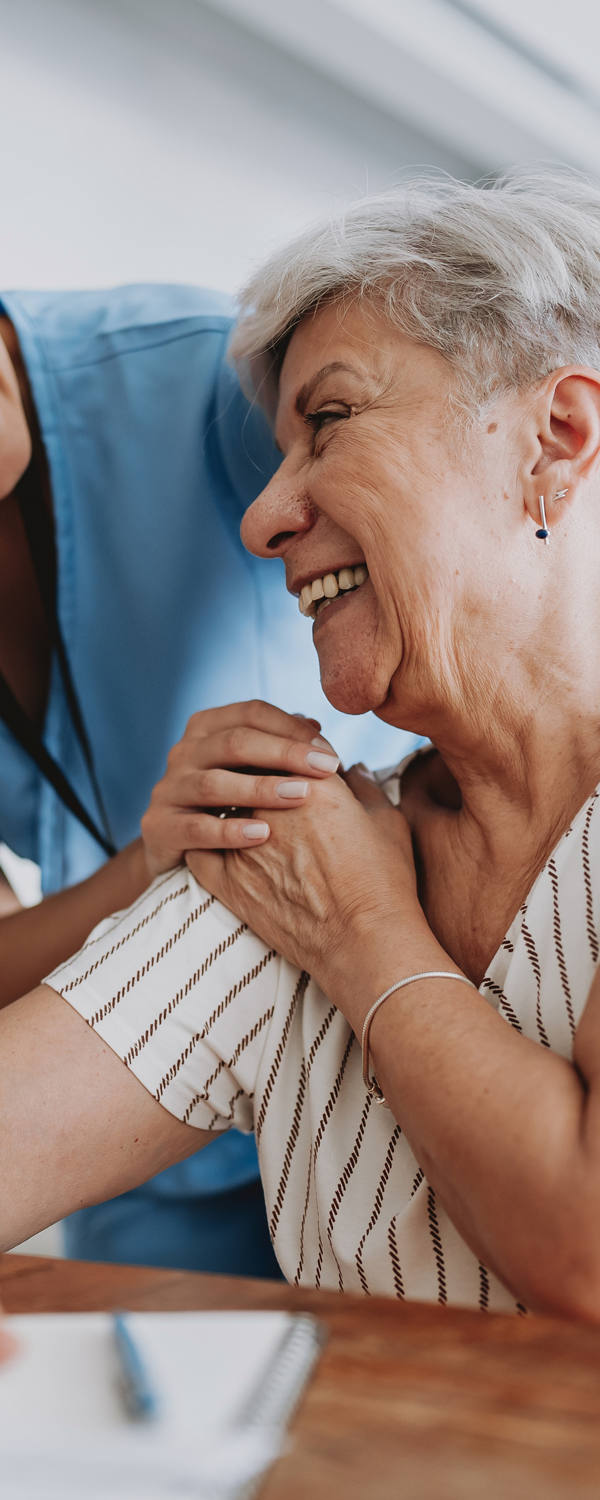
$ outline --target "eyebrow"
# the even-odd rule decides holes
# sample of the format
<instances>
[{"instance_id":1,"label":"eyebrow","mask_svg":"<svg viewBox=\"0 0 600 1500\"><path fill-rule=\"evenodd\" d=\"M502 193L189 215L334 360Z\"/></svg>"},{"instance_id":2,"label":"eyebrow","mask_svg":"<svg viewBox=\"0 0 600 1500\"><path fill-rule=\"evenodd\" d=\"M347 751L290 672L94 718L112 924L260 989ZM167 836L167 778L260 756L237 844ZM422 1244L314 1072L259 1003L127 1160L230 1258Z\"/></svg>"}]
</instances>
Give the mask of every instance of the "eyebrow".
<instances>
[{"instance_id":1,"label":"eyebrow","mask_svg":"<svg viewBox=\"0 0 600 1500\"><path fill-rule=\"evenodd\" d=\"M303 416L317 387L322 380L331 374L343 371L356 374L356 369L341 362L337 361L324 366L301 387L296 396L295 407L297 414Z\"/></svg>"}]
</instances>

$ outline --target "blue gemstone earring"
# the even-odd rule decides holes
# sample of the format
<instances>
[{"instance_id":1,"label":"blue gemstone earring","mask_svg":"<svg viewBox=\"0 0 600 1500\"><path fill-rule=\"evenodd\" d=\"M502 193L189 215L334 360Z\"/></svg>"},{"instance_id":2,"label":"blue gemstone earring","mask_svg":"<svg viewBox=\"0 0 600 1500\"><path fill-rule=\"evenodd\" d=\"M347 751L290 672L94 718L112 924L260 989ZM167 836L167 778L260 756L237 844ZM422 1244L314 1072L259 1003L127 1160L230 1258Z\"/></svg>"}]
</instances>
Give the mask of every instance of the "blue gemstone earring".
<instances>
[{"instance_id":1,"label":"blue gemstone earring","mask_svg":"<svg viewBox=\"0 0 600 1500\"><path fill-rule=\"evenodd\" d=\"M535 534L538 539L542 540L549 546L550 535L546 519L544 495L537 496L540 510L541 525ZM555 501L563 498L568 492L568 486L555 493L553 497Z\"/></svg>"},{"instance_id":2,"label":"blue gemstone earring","mask_svg":"<svg viewBox=\"0 0 600 1500\"><path fill-rule=\"evenodd\" d=\"M541 526L537 529L535 534L538 539L543 540L549 546L549 531L547 525L545 510L544 496L542 495L537 497L540 510Z\"/></svg>"}]
</instances>

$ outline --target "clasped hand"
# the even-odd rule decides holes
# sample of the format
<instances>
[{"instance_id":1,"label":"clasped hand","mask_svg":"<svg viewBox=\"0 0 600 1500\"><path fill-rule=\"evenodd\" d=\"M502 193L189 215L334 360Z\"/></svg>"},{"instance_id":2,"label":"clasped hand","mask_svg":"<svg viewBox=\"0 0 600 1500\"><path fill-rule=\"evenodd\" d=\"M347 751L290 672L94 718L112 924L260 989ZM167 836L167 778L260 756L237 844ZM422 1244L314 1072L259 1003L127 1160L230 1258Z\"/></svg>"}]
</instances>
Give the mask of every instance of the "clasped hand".
<instances>
[{"instance_id":1,"label":"clasped hand","mask_svg":"<svg viewBox=\"0 0 600 1500\"><path fill-rule=\"evenodd\" d=\"M181 862L186 852L195 849L221 849L246 848L269 838L269 826L253 815L258 808L266 811L303 805L311 782L335 773L340 762L326 741L320 740L318 721L290 714L257 700L194 713L183 736L169 754L165 775L155 786L148 810L140 822L148 874L151 879Z\"/></svg>"},{"instance_id":2,"label":"clasped hand","mask_svg":"<svg viewBox=\"0 0 600 1500\"><path fill-rule=\"evenodd\" d=\"M171 753L166 775L156 789L142 825L147 860L154 860L154 874L179 862L183 851L194 876L268 944L300 968L309 970L324 987L352 931L360 936L418 909L410 832L403 814L393 806L363 766L337 775L337 758L326 742L315 743L319 726L313 721L289 715L266 704L253 702L194 715L180 744ZM216 810L229 805L245 810L243 816L219 818ZM250 832L253 825L264 825L258 840ZM329 755L329 764L313 758Z\"/></svg>"}]
</instances>

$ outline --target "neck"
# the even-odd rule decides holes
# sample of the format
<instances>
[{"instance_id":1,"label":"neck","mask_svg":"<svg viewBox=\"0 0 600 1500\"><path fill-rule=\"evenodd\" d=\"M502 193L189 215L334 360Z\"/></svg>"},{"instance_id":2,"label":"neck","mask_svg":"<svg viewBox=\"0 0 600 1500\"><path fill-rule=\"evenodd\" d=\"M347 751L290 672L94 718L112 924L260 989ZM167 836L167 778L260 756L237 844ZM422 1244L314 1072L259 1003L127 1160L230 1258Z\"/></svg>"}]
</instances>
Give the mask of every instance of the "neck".
<instances>
[{"instance_id":1,"label":"neck","mask_svg":"<svg viewBox=\"0 0 600 1500\"><path fill-rule=\"evenodd\" d=\"M32 477L52 517L52 502L48 471L30 388L16 333L9 320L0 317L4 383L9 392L18 384L22 410L17 407L17 441L0 475L0 663L0 670L30 718L41 728L46 704L50 669L50 643L47 623L18 501L18 483L32 460ZM9 402L9 415L15 416L15 399Z\"/></svg>"},{"instance_id":2,"label":"neck","mask_svg":"<svg viewBox=\"0 0 600 1500\"><path fill-rule=\"evenodd\" d=\"M18 386L31 445L30 452L35 482L39 487L45 504L50 514L53 514L50 478L35 405L26 367L15 328L8 318L0 315L0 336L10 359Z\"/></svg>"},{"instance_id":3,"label":"neck","mask_svg":"<svg viewBox=\"0 0 600 1500\"><path fill-rule=\"evenodd\" d=\"M6 316L0 316L0 338L4 344L13 367L29 429L33 437L33 428L38 427L31 389L17 334L13 324Z\"/></svg>"},{"instance_id":4,"label":"neck","mask_svg":"<svg viewBox=\"0 0 600 1500\"><path fill-rule=\"evenodd\" d=\"M511 865L515 858L515 839L529 846L525 856L535 858L536 840L542 852L551 847L600 780L600 623L594 598L587 613L580 600L576 611L582 622L563 620L529 638L544 641L543 653L530 650L528 643L520 656L508 652L505 659L483 669L484 652L440 704L432 703L428 712L395 717L395 721L430 737L453 780L442 797L447 807L458 809L454 822L467 837L472 833L484 842L488 858Z\"/></svg>"}]
</instances>

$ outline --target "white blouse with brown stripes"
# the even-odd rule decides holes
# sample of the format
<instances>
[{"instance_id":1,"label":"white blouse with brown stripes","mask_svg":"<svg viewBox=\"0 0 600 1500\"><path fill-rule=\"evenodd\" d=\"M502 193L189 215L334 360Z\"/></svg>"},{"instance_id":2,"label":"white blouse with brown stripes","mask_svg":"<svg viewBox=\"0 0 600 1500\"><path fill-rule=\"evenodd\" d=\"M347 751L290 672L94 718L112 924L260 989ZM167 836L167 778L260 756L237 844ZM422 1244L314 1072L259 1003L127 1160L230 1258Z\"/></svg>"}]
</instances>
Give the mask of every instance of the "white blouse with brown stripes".
<instances>
[{"instance_id":1,"label":"white blouse with brown stripes","mask_svg":"<svg viewBox=\"0 0 600 1500\"><path fill-rule=\"evenodd\" d=\"M436 1198L389 1110L373 1106L362 1082L360 1047L344 1018L313 981L270 950L180 868L157 881L131 909L101 923L77 956L59 968L47 980L98 1032L155 1097L176 1117L211 1132L235 1126L256 1134L272 1239L284 1275L295 1283L515 1311L525 1311L467 1247ZM600 909L600 817L598 790L584 805L547 862L488 969L480 990L511 1026L567 1058L598 962ZM392 801L398 801L398 772L384 783Z\"/></svg>"}]
</instances>

